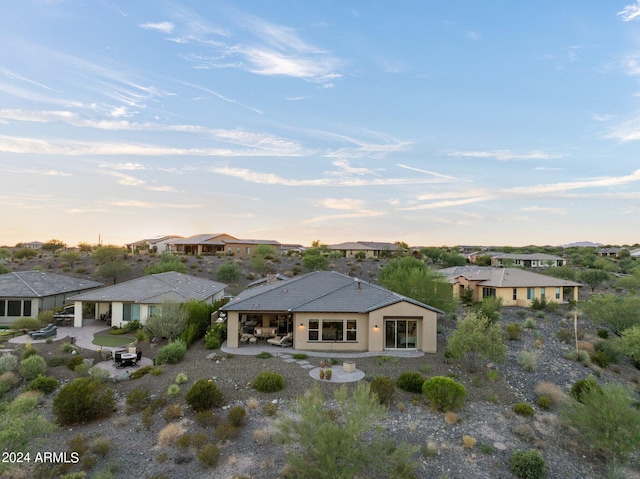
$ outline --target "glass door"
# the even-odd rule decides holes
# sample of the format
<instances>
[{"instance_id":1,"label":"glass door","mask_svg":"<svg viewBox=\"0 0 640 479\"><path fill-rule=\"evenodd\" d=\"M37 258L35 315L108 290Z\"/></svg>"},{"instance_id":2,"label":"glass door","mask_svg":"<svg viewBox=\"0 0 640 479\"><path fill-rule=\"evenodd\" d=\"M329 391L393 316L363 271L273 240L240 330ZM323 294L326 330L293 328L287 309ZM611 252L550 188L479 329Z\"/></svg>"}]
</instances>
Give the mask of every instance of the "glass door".
<instances>
[{"instance_id":1,"label":"glass door","mask_svg":"<svg viewBox=\"0 0 640 479\"><path fill-rule=\"evenodd\" d=\"M417 349L417 320L404 320L400 319L396 320L390 319L392 320L385 320L385 349Z\"/></svg>"}]
</instances>

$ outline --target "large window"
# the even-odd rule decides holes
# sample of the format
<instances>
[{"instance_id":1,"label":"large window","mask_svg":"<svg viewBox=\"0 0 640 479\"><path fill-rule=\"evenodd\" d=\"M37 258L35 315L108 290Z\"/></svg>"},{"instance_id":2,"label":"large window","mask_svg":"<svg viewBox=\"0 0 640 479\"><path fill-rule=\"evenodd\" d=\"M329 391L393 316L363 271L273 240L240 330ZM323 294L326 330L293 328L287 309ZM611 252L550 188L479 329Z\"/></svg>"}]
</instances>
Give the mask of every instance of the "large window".
<instances>
[{"instance_id":1,"label":"large window","mask_svg":"<svg viewBox=\"0 0 640 479\"><path fill-rule=\"evenodd\" d=\"M8 300L7 303L8 307L7 308L7 316L14 317L18 317L22 315L22 301L18 300Z\"/></svg>"},{"instance_id":2,"label":"large window","mask_svg":"<svg viewBox=\"0 0 640 479\"><path fill-rule=\"evenodd\" d=\"M125 303L123 306L123 320L126 321L140 320L140 305L138 304Z\"/></svg>"},{"instance_id":3,"label":"large window","mask_svg":"<svg viewBox=\"0 0 640 479\"><path fill-rule=\"evenodd\" d=\"M357 340L357 320L329 319L316 320L314 319L309 321L308 334L308 341L315 341L336 342L353 341Z\"/></svg>"},{"instance_id":4,"label":"large window","mask_svg":"<svg viewBox=\"0 0 640 479\"><path fill-rule=\"evenodd\" d=\"M394 319L385 319L385 349L413 349L417 347L417 326L418 322L416 320Z\"/></svg>"},{"instance_id":5,"label":"large window","mask_svg":"<svg viewBox=\"0 0 640 479\"><path fill-rule=\"evenodd\" d=\"M529 300L533 300L535 297L535 288L527 288L527 299Z\"/></svg>"},{"instance_id":6,"label":"large window","mask_svg":"<svg viewBox=\"0 0 640 479\"><path fill-rule=\"evenodd\" d=\"M561 292L560 287L556 287L555 290L555 299L559 300L561 296Z\"/></svg>"},{"instance_id":7,"label":"large window","mask_svg":"<svg viewBox=\"0 0 640 479\"><path fill-rule=\"evenodd\" d=\"M540 290L540 296L542 300L546 299L546 289L545 287L541 287Z\"/></svg>"},{"instance_id":8,"label":"large window","mask_svg":"<svg viewBox=\"0 0 640 479\"><path fill-rule=\"evenodd\" d=\"M4 300L0 300L0 316L5 316L6 306L6 301Z\"/></svg>"},{"instance_id":9,"label":"large window","mask_svg":"<svg viewBox=\"0 0 640 479\"><path fill-rule=\"evenodd\" d=\"M483 287L482 293L483 297L483 298L490 297L494 297L496 296L496 292L495 288L487 287Z\"/></svg>"}]
</instances>

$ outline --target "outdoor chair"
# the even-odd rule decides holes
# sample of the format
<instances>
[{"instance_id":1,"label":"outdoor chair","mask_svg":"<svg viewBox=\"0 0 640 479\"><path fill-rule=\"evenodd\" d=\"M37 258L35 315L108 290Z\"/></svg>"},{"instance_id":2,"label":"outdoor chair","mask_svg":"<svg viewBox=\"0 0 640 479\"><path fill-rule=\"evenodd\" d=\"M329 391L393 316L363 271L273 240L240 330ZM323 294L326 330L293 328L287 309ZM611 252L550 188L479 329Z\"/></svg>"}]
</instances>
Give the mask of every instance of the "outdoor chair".
<instances>
[{"instance_id":1,"label":"outdoor chair","mask_svg":"<svg viewBox=\"0 0 640 479\"><path fill-rule=\"evenodd\" d=\"M288 333L288 334L282 337L277 336L274 338L268 339L267 341L270 345L283 347L287 347L291 346L292 333Z\"/></svg>"},{"instance_id":2,"label":"outdoor chair","mask_svg":"<svg viewBox=\"0 0 640 479\"><path fill-rule=\"evenodd\" d=\"M134 364L137 365L141 359L142 357L142 352L140 351L139 350L136 354L136 359L134 360Z\"/></svg>"},{"instance_id":3,"label":"outdoor chair","mask_svg":"<svg viewBox=\"0 0 640 479\"><path fill-rule=\"evenodd\" d=\"M36 331L32 331L27 334L33 339L45 339L52 336L57 336L57 327L50 322L46 327Z\"/></svg>"}]
</instances>

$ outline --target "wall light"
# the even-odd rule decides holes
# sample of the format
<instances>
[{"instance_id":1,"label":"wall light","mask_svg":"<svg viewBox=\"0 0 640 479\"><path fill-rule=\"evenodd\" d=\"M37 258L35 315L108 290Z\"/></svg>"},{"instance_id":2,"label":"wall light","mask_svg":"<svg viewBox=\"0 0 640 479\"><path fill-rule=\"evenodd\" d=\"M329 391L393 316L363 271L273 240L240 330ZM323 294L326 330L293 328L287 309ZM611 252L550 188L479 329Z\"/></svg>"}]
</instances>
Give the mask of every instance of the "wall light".
<instances>
[{"instance_id":1,"label":"wall light","mask_svg":"<svg viewBox=\"0 0 640 479\"><path fill-rule=\"evenodd\" d=\"M376 325L378 324L374 325L374 329L378 329L378 325Z\"/></svg>"},{"instance_id":2,"label":"wall light","mask_svg":"<svg viewBox=\"0 0 640 479\"><path fill-rule=\"evenodd\" d=\"M300 326L300 327L304 327L303 323L301 321Z\"/></svg>"}]
</instances>

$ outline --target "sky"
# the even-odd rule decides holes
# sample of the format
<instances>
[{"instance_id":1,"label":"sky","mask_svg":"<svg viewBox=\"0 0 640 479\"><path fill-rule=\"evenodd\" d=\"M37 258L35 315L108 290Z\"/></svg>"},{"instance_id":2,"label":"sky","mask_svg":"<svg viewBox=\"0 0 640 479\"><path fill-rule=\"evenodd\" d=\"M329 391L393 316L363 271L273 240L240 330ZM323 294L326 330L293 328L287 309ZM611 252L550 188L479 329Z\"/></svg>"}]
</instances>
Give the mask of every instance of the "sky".
<instances>
[{"instance_id":1,"label":"sky","mask_svg":"<svg viewBox=\"0 0 640 479\"><path fill-rule=\"evenodd\" d=\"M329 244L351 241L402 241L414 246L565 244L580 241L620 244L640 243L640 0L543 0L532 2L329 0L300 1L24 0L3 2L0 23L0 244L59 239L71 246L81 242L119 244L170 234L226 233L242 239L267 239L307 245L316 240Z\"/></svg>"}]
</instances>

